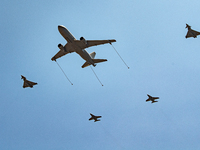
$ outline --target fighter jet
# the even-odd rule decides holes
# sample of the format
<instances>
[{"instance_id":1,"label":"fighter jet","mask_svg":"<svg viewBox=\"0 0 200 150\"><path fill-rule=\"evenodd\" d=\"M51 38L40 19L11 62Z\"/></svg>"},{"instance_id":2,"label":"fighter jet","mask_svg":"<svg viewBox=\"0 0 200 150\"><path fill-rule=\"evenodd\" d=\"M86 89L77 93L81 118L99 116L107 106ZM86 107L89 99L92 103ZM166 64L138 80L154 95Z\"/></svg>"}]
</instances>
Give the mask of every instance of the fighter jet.
<instances>
[{"instance_id":1,"label":"fighter jet","mask_svg":"<svg viewBox=\"0 0 200 150\"><path fill-rule=\"evenodd\" d=\"M25 80L24 81L23 88L29 87L32 88L34 88L32 87L38 83L32 82L26 79L27 78L21 75L21 79Z\"/></svg>"},{"instance_id":2,"label":"fighter jet","mask_svg":"<svg viewBox=\"0 0 200 150\"><path fill-rule=\"evenodd\" d=\"M146 102L151 101L153 101L150 103L154 103L159 101L155 101L155 99L159 99L159 97L153 97L147 94L148 98L146 101Z\"/></svg>"},{"instance_id":3,"label":"fighter jet","mask_svg":"<svg viewBox=\"0 0 200 150\"><path fill-rule=\"evenodd\" d=\"M76 40L74 36L69 32L67 28L61 25L59 25L58 28L59 31L62 36L66 39L67 43L64 47L62 44L58 44L58 46L60 50L56 55L51 58L52 61L57 61L55 60L69 53L75 52L79 55L86 61L82 66L82 68L84 68L90 65L96 66L96 63L104 62L108 60L106 59L94 59L94 58L96 54L97 53L93 52L89 54L85 49L86 48L88 48L92 46L95 46L108 43L116 42L117 41L113 39L109 40L85 40L85 38L83 37L80 38L80 40Z\"/></svg>"},{"instance_id":4,"label":"fighter jet","mask_svg":"<svg viewBox=\"0 0 200 150\"><path fill-rule=\"evenodd\" d=\"M96 116L90 113L91 117L89 120L94 120L94 122L99 121L101 121L97 119L102 117L100 116Z\"/></svg>"},{"instance_id":5,"label":"fighter jet","mask_svg":"<svg viewBox=\"0 0 200 150\"><path fill-rule=\"evenodd\" d=\"M188 27L188 31L186 36L184 37L187 38L191 37L196 38L199 34L200 36L200 32L196 31L191 29L191 25L190 27L187 23L186 26L187 29Z\"/></svg>"}]
</instances>

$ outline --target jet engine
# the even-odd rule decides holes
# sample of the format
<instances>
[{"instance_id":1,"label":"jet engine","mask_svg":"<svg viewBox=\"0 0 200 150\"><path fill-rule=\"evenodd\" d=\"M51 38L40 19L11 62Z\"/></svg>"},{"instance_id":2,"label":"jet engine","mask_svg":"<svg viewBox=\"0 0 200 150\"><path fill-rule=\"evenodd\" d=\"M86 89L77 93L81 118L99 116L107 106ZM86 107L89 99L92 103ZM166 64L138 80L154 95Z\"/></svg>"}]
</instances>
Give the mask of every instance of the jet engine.
<instances>
[{"instance_id":1,"label":"jet engine","mask_svg":"<svg viewBox=\"0 0 200 150\"><path fill-rule=\"evenodd\" d=\"M86 46L87 44L87 42L84 37L80 37L80 41L82 41Z\"/></svg>"},{"instance_id":2,"label":"jet engine","mask_svg":"<svg viewBox=\"0 0 200 150\"><path fill-rule=\"evenodd\" d=\"M65 46L64 48L62 44L58 44L59 49L65 52L67 52L67 50L65 48Z\"/></svg>"}]
</instances>

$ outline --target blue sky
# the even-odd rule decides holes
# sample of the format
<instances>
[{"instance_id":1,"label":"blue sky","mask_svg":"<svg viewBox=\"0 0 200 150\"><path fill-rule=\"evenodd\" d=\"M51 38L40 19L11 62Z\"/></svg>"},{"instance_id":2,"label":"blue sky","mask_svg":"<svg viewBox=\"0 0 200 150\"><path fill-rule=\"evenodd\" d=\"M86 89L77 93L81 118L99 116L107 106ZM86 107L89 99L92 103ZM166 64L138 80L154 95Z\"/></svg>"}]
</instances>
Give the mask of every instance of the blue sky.
<instances>
[{"instance_id":1,"label":"blue sky","mask_svg":"<svg viewBox=\"0 0 200 150\"><path fill-rule=\"evenodd\" d=\"M63 150L67 149L74 150L80 149L87 150L91 149L98 150L122 149L153 150L188 150L200 148L199 140L200 122L199 116L200 96L199 92L200 82L200 49L200 37L185 39L186 32L185 23L191 25L193 29L200 31L199 8L200 2L196 0L161 1L155 0L149 1L145 0L139 1L118 0L96 1L69 1L63 0L49 1L1 0L0 17L1 21L0 28L0 56L1 81L0 88L1 92L0 107L0 149L9 150ZM84 60L74 53L65 56L57 60L74 85L70 85L56 63L50 60L59 50L57 46L60 42L63 46L66 42L58 31L57 25L64 25L78 40L82 35L86 40L116 39L114 46L131 69L127 69L110 44L85 49L90 53L96 51L96 58L105 58L109 61L97 65L94 70L104 86L102 87L89 67L82 69ZM33 88L22 89L23 82L20 75L25 75L27 79L39 83ZM147 94L160 97L159 102L153 104L145 102ZM102 116L100 122L87 121L90 117L89 113Z\"/></svg>"}]
</instances>

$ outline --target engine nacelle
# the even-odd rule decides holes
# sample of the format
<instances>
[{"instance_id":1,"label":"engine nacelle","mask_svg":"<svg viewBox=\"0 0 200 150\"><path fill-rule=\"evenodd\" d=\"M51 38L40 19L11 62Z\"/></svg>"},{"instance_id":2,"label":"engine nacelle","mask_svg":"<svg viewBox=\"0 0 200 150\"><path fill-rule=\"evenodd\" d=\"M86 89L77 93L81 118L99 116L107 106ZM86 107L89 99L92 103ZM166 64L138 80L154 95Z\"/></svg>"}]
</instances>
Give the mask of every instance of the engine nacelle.
<instances>
[{"instance_id":1,"label":"engine nacelle","mask_svg":"<svg viewBox=\"0 0 200 150\"><path fill-rule=\"evenodd\" d=\"M82 41L86 46L87 44L87 42L84 37L80 37L80 41Z\"/></svg>"},{"instance_id":2,"label":"engine nacelle","mask_svg":"<svg viewBox=\"0 0 200 150\"><path fill-rule=\"evenodd\" d=\"M67 51L63 45L62 44L58 44L59 49L65 52L67 52Z\"/></svg>"}]
</instances>

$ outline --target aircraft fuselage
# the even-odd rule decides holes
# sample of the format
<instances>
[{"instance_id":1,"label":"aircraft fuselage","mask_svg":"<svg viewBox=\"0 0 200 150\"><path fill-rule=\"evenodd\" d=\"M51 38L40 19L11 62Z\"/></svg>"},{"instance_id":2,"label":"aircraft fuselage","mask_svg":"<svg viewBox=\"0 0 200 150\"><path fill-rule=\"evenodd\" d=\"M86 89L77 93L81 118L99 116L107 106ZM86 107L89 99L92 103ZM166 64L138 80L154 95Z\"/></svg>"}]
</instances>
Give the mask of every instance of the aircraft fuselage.
<instances>
[{"instance_id":1,"label":"aircraft fuselage","mask_svg":"<svg viewBox=\"0 0 200 150\"><path fill-rule=\"evenodd\" d=\"M59 25L58 28L59 31L62 36L67 40L67 44L65 45L66 49L70 51L70 50L74 51L79 55L86 61L93 65L94 67L95 65L91 57L88 52L84 49L80 48L76 43L75 40L76 40L74 36L63 26Z\"/></svg>"}]
</instances>

